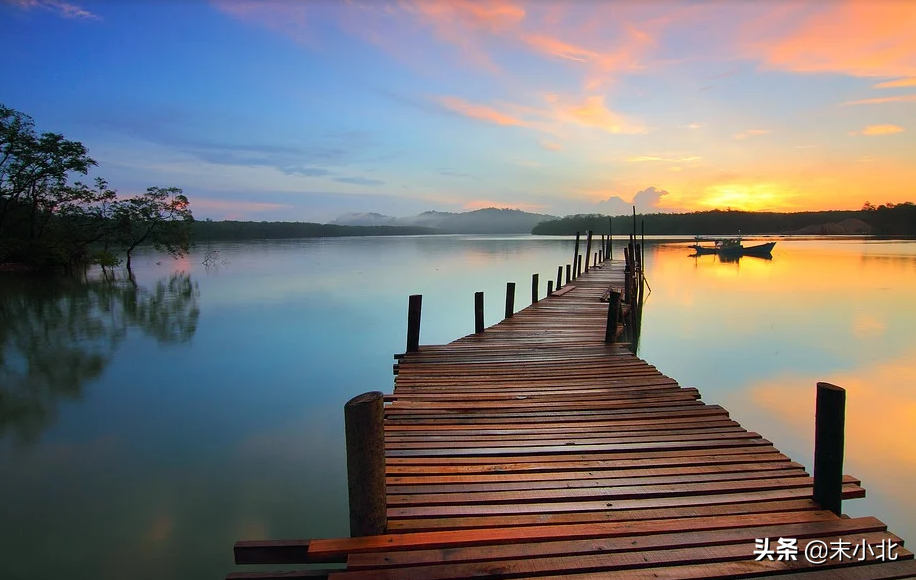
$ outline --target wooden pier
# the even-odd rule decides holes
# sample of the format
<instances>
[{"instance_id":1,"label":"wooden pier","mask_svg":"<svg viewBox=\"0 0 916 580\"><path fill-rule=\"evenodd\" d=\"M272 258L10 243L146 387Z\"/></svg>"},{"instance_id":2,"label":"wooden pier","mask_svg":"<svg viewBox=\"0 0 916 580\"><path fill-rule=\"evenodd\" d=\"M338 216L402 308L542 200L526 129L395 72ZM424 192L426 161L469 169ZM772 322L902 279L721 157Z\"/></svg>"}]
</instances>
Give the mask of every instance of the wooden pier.
<instances>
[{"instance_id":1,"label":"wooden pier","mask_svg":"<svg viewBox=\"0 0 916 580\"><path fill-rule=\"evenodd\" d=\"M330 578L334 580L508 578L656 580L750 578L778 575L786 580L881 580L916 578L916 563L902 541L875 517L841 517L839 500L865 496L859 480L842 474L842 389L819 384L817 481L760 435L743 429L721 406L702 403L698 389L682 386L633 354L629 343L636 335L631 262L603 261L591 267L585 272L523 310L513 313L500 323L446 345L419 345L418 330L409 330L408 352L399 356L394 393L351 401L354 406L376 405L376 435L370 426L348 437L348 464L357 464L360 481L350 481L350 494L362 494L350 521L361 537L306 540L244 540L234 547L237 564L338 564L344 568L290 572L233 572L229 578ZM807 556L808 546L821 542L832 552L839 541L850 542L842 557L814 564ZM776 553L779 538L795 540L795 555L787 548ZM419 326L420 300L411 299L410 316ZM379 477L365 476L374 461L385 472ZM764 538L772 552L761 556ZM384 446L384 462L379 462L377 449ZM621 293L625 307L615 311Z\"/></svg>"}]
</instances>

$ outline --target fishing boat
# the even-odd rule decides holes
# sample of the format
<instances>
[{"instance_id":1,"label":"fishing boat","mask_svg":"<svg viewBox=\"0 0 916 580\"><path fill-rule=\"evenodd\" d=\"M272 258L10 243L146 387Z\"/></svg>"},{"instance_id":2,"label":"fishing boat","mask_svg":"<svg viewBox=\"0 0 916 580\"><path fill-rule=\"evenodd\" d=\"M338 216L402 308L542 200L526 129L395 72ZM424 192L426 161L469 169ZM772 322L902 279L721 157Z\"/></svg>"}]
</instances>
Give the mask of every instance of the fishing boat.
<instances>
[{"instance_id":1,"label":"fishing boat","mask_svg":"<svg viewBox=\"0 0 916 580\"><path fill-rule=\"evenodd\" d=\"M752 246L744 247L740 234L737 238L714 239L706 239L696 236L695 243L689 247L695 250L697 255L716 254L723 256L769 256L775 246L776 242L769 242ZM700 243L704 241L709 241L713 242L713 246L704 246Z\"/></svg>"}]
</instances>

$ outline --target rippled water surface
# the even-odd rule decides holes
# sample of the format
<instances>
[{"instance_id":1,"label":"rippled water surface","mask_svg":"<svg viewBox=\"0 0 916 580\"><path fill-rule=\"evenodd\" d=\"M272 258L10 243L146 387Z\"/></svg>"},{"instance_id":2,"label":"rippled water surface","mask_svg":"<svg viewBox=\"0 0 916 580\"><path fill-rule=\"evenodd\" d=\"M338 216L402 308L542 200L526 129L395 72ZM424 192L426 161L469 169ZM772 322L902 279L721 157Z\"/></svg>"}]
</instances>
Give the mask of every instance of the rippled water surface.
<instances>
[{"instance_id":1,"label":"rippled water surface","mask_svg":"<svg viewBox=\"0 0 916 580\"><path fill-rule=\"evenodd\" d=\"M16 558L0 558L0 578L214 578L232 569L231 545L239 538L346 536L347 530L342 406L352 396L370 390L391 391L393 353L404 351L407 295L424 294L421 343L444 343L473 331L473 292L486 292L486 324L496 324L502 315L506 281L518 283L517 309L529 304L531 273L540 273L541 289L572 256L572 240L523 236L440 236L301 240L218 245L224 263L208 270L201 265L205 247L179 263L150 254L137 259L135 282L123 277L60 281L3 276L0 282L0 545ZM906 539L916 538L916 274L916 244L908 242L779 239L772 260L719 261L715 256L689 257L685 242L657 240L646 247L647 277L651 290L644 313L639 355L685 385L697 385L705 401L724 405L747 429L759 432L792 458L811 468L815 381L829 381L848 388L846 472L861 477L869 497L843 504L850 515L875 514Z\"/></svg>"}]
</instances>

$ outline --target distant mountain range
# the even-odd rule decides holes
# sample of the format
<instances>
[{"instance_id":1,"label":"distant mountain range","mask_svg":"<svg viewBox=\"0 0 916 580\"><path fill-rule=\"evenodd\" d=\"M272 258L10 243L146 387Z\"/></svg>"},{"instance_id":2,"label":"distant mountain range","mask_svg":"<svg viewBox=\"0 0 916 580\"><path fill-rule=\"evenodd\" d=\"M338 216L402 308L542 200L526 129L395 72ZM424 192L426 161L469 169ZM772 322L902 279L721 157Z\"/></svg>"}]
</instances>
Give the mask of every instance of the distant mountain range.
<instances>
[{"instance_id":1,"label":"distant mountain range","mask_svg":"<svg viewBox=\"0 0 916 580\"><path fill-rule=\"evenodd\" d=\"M399 218L376 213L350 213L342 215L329 223L334 225L357 226L404 226L433 228L440 233L471 234L530 234L533 227L542 221L558 219L554 216L532 213L514 209L487 208L461 213L429 211L413 216Z\"/></svg>"}]
</instances>

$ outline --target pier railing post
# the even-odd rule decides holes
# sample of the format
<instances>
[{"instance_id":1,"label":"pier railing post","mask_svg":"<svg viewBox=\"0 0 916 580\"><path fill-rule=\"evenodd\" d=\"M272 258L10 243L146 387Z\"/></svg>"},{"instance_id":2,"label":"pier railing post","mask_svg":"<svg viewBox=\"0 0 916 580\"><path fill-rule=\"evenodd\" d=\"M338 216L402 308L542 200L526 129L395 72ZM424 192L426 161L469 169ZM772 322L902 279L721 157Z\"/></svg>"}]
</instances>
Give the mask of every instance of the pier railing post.
<instances>
[{"instance_id":1,"label":"pier railing post","mask_svg":"<svg viewBox=\"0 0 916 580\"><path fill-rule=\"evenodd\" d=\"M825 509L830 510L839 516L841 512L842 494L846 393L844 389L825 382L817 382L817 389L815 428L815 444L813 482L813 499Z\"/></svg>"},{"instance_id":2,"label":"pier railing post","mask_svg":"<svg viewBox=\"0 0 916 580\"><path fill-rule=\"evenodd\" d=\"M474 308L475 320L475 333L479 334L484 331L484 293L481 291L475 293L475 304Z\"/></svg>"},{"instance_id":3,"label":"pier railing post","mask_svg":"<svg viewBox=\"0 0 916 580\"><path fill-rule=\"evenodd\" d=\"M511 318L514 313L515 289L515 282L508 282L506 291L505 312L505 318Z\"/></svg>"},{"instance_id":4,"label":"pier railing post","mask_svg":"<svg viewBox=\"0 0 916 580\"><path fill-rule=\"evenodd\" d=\"M621 300L621 294L612 290L609 296L606 331L605 338L605 343L612 344L617 343L617 335L618 323L620 318Z\"/></svg>"},{"instance_id":5,"label":"pier railing post","mask_svg":"<svg viewBox=\"0 0 916 580\"><path fill-rule=\"evenodd\" d=\"M587 273L589 270L589 263L591 260L592 254L591 250L592 244L592 238L593 234L592 230L588 230L587 235L585 257L585 272Z\"/></svg>"},{"instance_id":6,"label":"pier railing post","mask_svg":"<svg viewBox=\"0 0 916 580\"><path fill-rule=\"evenodd\" d=\"M566 284L568 284L572 281L571 274L571 266L570 264L566 264L565 268L566 278Z\"/></svg>"},{"instance_id":7,"label":"pier railing post","mask_svg":"<svg viewBox=\"0 0 916 580\"><path fill-rule=\"evenodd\" d=\"M350 524L350 537L359 537L385 534L387 523L386 479L384 437L384 394L376 391L359 395L345 404L344 409Z\"/></svg>"},{"instance_id":8,"label":"pier railing post","mask_svg":"<svg viewBox=\"0 0 916 580\"><path fill-rule=\"evenodd\" d=\"M422 295L413 295L409 296L408 316L407 341L406 353L419 351L419 338L421 318L422 300Z\"/></svg>"},{"instance_id":9,"label":"pier railing post","mask_svg":"<svg viewBox=\"0 0 916 580\"><path fill-rule=\"evenodd\" d=\"M553 292L553 280L548 280L547 283L547 297L549 297Z\"/></svg>"},{"instance_id":10,"label":"pier railing post","mask_svg":"<svg viewBox=\"0 0 916 580\"><path fill-rule=\"evenodd\" d=\"M533 274L532 277L531 299L532 304L538 302L538 294L539 278L539 274Z\"/></svg>"},{"instance_id":11,"label":"pier railing post","mask_svg":"<svg viewBox=\"0 0 916 580\"><path fill-rule=\"evenodd\" d=\"M576 273L577 279L580 274L581 276L582 270L582 257L580 254L577 258Z\"/></svg>"},{"instance_id":12,"label":"pier railing post","mask_svg":"<svg viewBox=\"0 0 916 580\"><path fill-rule=\"evenodd\" d=\"M562 286L562 280L563 268L561 264L560 266L558 266L557 274L557 278L555 287L558 291Z\"/></svg>"}]
</instances>

